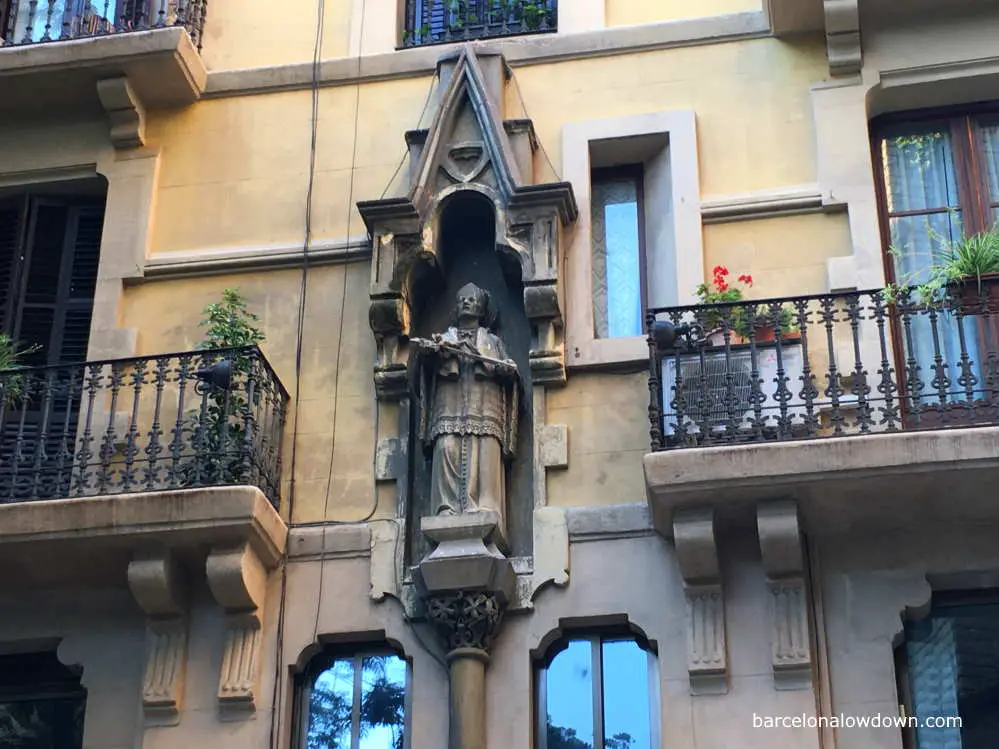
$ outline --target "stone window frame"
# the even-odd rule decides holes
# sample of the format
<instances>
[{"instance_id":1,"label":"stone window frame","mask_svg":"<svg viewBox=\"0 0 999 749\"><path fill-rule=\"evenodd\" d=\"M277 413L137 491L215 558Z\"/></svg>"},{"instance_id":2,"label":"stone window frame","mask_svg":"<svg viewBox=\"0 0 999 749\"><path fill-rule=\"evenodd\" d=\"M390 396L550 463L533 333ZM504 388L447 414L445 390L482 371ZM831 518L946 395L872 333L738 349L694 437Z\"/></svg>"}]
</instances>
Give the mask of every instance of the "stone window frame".
<instances>
[{"instance_id":1,"label":"stone window frame","mask_svg":"<svg viewBox=\"0 0 999 749\"><path fill-rule=\"evenodd\" d=\"M567 368L645 362L648 358L648 345L645 336L600 339L595 336L592 277L591 200L591 173L595 162L604 167L635 162L636 154L646 164L644 189L647 303L654 307L696 304L695 289L704 279L703 241L695 112L691 110L668 110L610 118L565 123L562 132L562 178L572 184L579 209L579 218L568 250L566 320Z\"/></svg>"},{"instance_id":2,"label":"stone window frame","mask_svg":"<svg viewBox=\"0 0 999 749\"><path fill-rule=\"evenodd\" d=\"M359 665L366 656L396 656L406 663L404 703L404 722L403 749L408 749L412 746L413 716L413 691L414 685L413 660L400 645L391 640L361 638L356 640L349 636L338 636L320 649L312 653L301 667L294 682L294 695L291 746L297 749L305 749L310 718L309 701L312 683L323 670L339 660L352 660L357 670L353 679L359 683L360 675ZM355 745L353 726L351 732L351 746ZM356 682L353 698L359 698Z\"/></svg>"},{"instance_id":3,"label":"stone window frame","mask_svg":"<svg viewBox=\"0 0 999 749\"><path fill-rule=\"evenodd\" d=\"M593 665L594 725L601 723L603 697L601 648L604 643L631 641L646 653L649 659L648 688L650 740L651 749L662 749L659 651L658 644L622 614L589 618L561 619L558 627L541 640L538 648L532 651L532 697L535 707L535 720L532 745L534 749L547 749L547 723L546 690L547 670L556 656L565 650L571 642L589 641L593 649ZM594 745L604 745L595 735Z\"/></svg>"}]
</instances>

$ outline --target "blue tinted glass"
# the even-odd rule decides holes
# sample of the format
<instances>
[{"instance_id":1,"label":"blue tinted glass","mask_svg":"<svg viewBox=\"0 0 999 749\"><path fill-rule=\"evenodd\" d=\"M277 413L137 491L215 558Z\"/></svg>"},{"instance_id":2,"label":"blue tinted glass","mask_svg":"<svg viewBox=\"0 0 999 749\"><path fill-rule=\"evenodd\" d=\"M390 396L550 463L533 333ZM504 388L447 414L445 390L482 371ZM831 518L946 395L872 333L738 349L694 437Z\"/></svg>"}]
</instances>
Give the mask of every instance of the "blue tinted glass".
<instances>
[{"instance_id":1,"label":"blue tinted glass","mask_svg":"<svg viewBox=\"0 0 999 749\"><path fill-rule=\"evenodd\" d=\"M608 289L608 328L610 337L636 336L642 333L642 318L640 289L641 279L639 257L638 208L637 199L633 202L612 204L605 207L607 281Z\"/></svg>"},{"instance_id":2,"label":"blue tinted glass","mask_svg":"<svg viewBox=\"0 0 999 749\"><path fill-rule=\"evenodd\" d=\"M593 694L592 677L592 644L588 641L574 641L554 658L547 671L547 721L548 749L592 749L594 740Z\"/></svg>"},{"instance_id":3,"label":"blue tinted glass","mask_svg":"<svg viewBox=\"0 0 999 749\"><path fill-rule=\"evenodd\" d=\"M307 749L350 749L351 743L352 716L354 687L354 668L351 660L337 660L329 668L318 675L311 690L309 724L306 742Z\"/></svg>"},{"instance_id":4,"label":"blue tinted glass","mask_svg":"<svg viewBox=\"0 0 999 749\"><path fill-rule=\"evenodd\" d=\"M634 641L605 642L602 647L602 661L605 749L651 749L649 677L649 655Z\"/></svg>"},{"instance_id":5,"label":"blue tinted glass","mask_svg":"<svg viewBox=\"0 0 999 749\"><path fill-rule=\"evenodd\" d=\"M404 659L393 655L365 657L362 662L362 693L361 700L360 749L402 749L404 739L405 719L405 697L407 665Z\"/></svg>"}]
</instances>

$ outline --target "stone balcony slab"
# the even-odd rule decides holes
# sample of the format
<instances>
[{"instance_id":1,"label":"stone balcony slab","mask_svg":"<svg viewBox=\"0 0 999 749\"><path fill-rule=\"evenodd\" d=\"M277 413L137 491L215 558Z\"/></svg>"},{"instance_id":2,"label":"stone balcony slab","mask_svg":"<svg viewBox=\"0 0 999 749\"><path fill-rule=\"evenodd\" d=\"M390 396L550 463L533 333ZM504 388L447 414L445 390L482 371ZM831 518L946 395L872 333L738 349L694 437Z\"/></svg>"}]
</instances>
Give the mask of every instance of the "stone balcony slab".
<instances>
[{"instance_id":1,"label":"stone balcony slab","mask_svg":"<svg viewBox=\"0 0 999 749\"><path fill-rule=\"evenodd\" d=\"M255 487L235 486L0 504L0 567L5 573L0 579L0 589L74 586L125 586L128 565L137 552L153 548L167 550L193 572L203 576L205 560L212 549L233 548L248 543L267 570L275 568L285 552L288 528L263 493Z\"/></svg>"},{"instance_id":2,"label":"stone balcony slab","mask_svg":"<svg viewBox=\"0 0 999 749\"><path fill-rule=\"evenodd\" d=\"M836 535L863 528L872 532L898 530L911 525L994 522L999 516L999 505L994 488L999 477L999 426L935 431L875 434L864 436L661 451L644 456L647 496L656 530L670 538L674 511L681 508L711 506L720 518L754 511L758 502L780 498L797 500L804 530L812 535Z\"/></svg>"},{"instance_id":3,"label":"stone balcony slab","mask_svg":"<svg viewBox=\"0 0 999 749\"><path fill-rule=\"evenodd\" d=\"M126 77L141 105L147 109L181 107L195 102L206 88L207 70L187 31L180 26L43 43L0 47L0 114L4 119L36 117L44 114L54 118L100 116L104 113L97 89L97 81Z\"/></svg>"}]
</instances>

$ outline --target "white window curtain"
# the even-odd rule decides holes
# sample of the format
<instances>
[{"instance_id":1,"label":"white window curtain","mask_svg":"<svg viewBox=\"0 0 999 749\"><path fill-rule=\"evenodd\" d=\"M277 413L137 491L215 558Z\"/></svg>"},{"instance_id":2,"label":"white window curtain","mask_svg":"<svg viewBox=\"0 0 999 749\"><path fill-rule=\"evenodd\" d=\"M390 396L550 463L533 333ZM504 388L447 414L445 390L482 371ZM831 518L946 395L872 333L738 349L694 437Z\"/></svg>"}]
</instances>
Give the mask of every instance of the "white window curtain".
<instances>
[{"instance_id":1,"label":"white window curtain","mask_svg":"<svg viewBox=\"0 0 999 749\"><path fill-rule=\"evenodd\" d=\"M946 128L928 128L887 137L883 142L882 152L889 215L890 240L897 279L912 286L928 281L930 264L943 259L948 244L960 240L964 232L951 135ZM934 314L923 312L910 316L911 330L901 332L907 359L914 358L919 368L917 382L909 381L909 387L917 390L912 396L916 405L966 400L965 387L960 381L963 377L962 355L971 361L976 391L981 389L983 380L978 352L976 320L966 317L961 324L954 313L940 311Z\"/></svg>"}]
</instances>

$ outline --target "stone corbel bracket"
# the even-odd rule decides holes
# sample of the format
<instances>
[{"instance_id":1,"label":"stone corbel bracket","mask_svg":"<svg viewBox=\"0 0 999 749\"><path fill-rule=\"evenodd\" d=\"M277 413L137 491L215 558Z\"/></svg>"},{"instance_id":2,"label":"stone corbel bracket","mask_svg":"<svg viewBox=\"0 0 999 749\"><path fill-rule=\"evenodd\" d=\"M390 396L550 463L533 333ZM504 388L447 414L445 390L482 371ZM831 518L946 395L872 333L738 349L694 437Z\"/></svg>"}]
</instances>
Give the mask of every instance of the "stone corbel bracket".
<instances>
[{"instance_id":1,"label":"stone corbel bracket","mask_svg":"<svg viewBox=\"0 0 999 749\"><path fill-rule=\"evenodd\" d=\"M824 0L824 8L827 50L830 73L835 76L854 75L860 72L862 67L862 52L858 0Z\"/></svg>"},{"instance_id":2,"label":"stone corbel bracket","mask_svg":"<svg viewBox=\"0 0 999 749\"><path fill-rule=\"evenodd\" d=\"M126 149L140 147L145 144L145 133L146 115L145 108L125 76L97 81L97 93L108 118L112 143L116 149Z\"/></svg>"},{"instance_id":3,"label":"stone corbel bracket","mask_svg":"<svg viewBox=\"0 0 999 749\"><path fill-rule=\"evenodd\" d=\"M811 683L811 652L804 555L797 505L792 501L775 501L759 504L757 512L757 521L762 559L770 592L772 660L775 687L780 690L807 689Z\"/></svg>"},{"instance_id":4,"label":"stone corbel bracket","mask_svg":"<svg viewBox=\"0 0 999 749\"><path fill-rule=\"evenodd\" d=\"M217 697L222 708L255 710L260 672L260 651L262 636L263 614L268 576L267 569L248 542L237 547L213 550L207 558L206 567L208 583L214 597L226 614L226 635Z\"/></svg>"},{"instance_id":5,"label":"stone corbel bracket","mask_svg":"<svg viewBox=\"0 0 999 749\"><path fill-rule=\"evenodd\" d=\"M148 723L162 725L179 723L179 714L182 704L187 656L187 601L186 590L175 560L167 550L158 550L150 553L137 554L128 567L127 577L130 590L147 617L147 655L142 695L142 704Z\"/></svg>"},{"instance_id":6,"label":"stone corbel bracket","mask_svg":"<svg viewBox=\"0 0 999 749\"><path fill-rule=\"evenodd\" d=\"M727 692L727 641L723 593L716 541L713 510L709 508L693 508L677 511L673 518L674 543L681 574L684 581L687 610L688 669L692 694L723 694Z\"/></svg>"}]
</instances>

